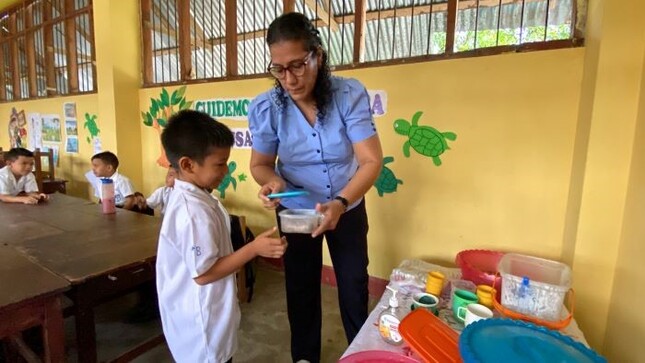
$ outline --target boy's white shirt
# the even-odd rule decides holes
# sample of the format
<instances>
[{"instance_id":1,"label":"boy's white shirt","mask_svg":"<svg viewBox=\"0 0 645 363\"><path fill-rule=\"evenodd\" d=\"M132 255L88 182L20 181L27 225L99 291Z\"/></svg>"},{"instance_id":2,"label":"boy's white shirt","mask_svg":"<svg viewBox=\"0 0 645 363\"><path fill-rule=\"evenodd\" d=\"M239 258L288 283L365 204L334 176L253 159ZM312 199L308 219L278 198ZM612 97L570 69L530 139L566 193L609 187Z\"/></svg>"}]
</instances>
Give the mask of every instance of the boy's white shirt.
<instances>
[{"instance_id":1,"label":"boy's white shirt","mask_svg":"<svg viewBox=\"0 0 645 363\"><path fill-rule=\"evenodd\" d=\"M153 209L159 209L161 214L165 214L166 207L167 207L170 195L173 189L172 187L168 187L164 186L156 189L146 200L147 206Z\"/></svg>"},{"instance_id":2,"label":"boy's white shirt","mask_svg":"<svg viewBox=\"0 0 645 363\"><path fill-rule=\"evenodd\" d=\"M167 205L160 233L156 265L157 286L163 330L174 359L179 362L225 362L231 358L237 349L237 333L239 326L240 315L234 273L217 281L201 286L193 280L209 270L219 258L234 253L230 238L230 226L228 214L215 197L194 185L177 179Z\"/></svg>"},{"instance_id":3,"label":"boy's white shirt","mask_svg":"<svg viewBox=\"0 0 645 363\"><path fill-rule=\"evenodd\" d=\"M17 196L21 192L29 193L34 192L38 192L38 186L34 174L31 173L18 179L16 179L8 165L0 169L0 194L3 195Z\"/></svg>"},{"instance_id":4,"label":"boy's white shirt","mask_svg":"<svg viewBox=\"0 0 645 363\"><path fill-rule=\"evenodd\" d=\"M115 192L115 206L123 206L125 202L125 198L134 194L135 191L133 186L129 179L129 178L116 172L109 178L113 180ZM95 176L91 170L85 174L86 179L93 185L94 189L94 195L100 200L102 195L101 178Z\"/></svg>"}]
</instances>

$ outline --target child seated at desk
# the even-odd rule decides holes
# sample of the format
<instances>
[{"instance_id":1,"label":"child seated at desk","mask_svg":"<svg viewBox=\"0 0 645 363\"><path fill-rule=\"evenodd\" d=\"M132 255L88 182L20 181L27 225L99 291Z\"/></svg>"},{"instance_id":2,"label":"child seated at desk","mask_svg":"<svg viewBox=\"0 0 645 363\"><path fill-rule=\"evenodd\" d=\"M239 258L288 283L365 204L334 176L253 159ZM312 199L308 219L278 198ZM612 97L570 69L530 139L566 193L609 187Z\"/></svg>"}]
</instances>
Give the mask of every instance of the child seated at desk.
<instances>
[{"instance_id":1,"label":"child seated at desk","mask_svg":"<svg viewBox=\"0 0 645 363\"><path fill-rule=\"evenodd\" d=\"M136 202L140 210L146 210L147 208L158 209L163 217L169 198L174 186L176 176L176 172L174 168L170 167L166 173L165 186L157 188L147 199L140 192L135 192Z\"/></svg>"},{"instance_id":2,"label":"child seated at desk","mask_svg":"<svg viewBox=\"0 0 645 363\"><path fill-rule=\"evenodd\" d=\"M0 169L0 201L10 203L36 204L40 201L46 201L49 197L45 194L39 192L37 183L35 177L32 172L35 162L33 153L27 149L21 148L13 148L4 154L5 161L7 165Z\"/></svg>"},{"instance_id":3,"label":"child seated at desk","mask_svg":"<svg viewBox=\"0 0 645 363\"><path fill-rule=\"evenodd\" d=\"M116 155L108 150L94 155L91 160L92 170L85 174L87 180L91 183L94 188L94 195L100 200L102 191L100 178L108 178L113 180L115 192L115 206L130 210L136 207L135 198L135 191L133 185L127 177L117 172L119 161Z\"/></svg>"},{"instance_id":4,"label":"child seated at desk","mask_svg":"<svg viewBox=\"0 0 645 363\"><path fill-rule=\"evenodd\" d=\"M230 129L204 113L185 109L172 116L161 136L166 155L177 173L174 189L170 196L160 231L156 265L157 286L163 331L174 359L179 362L227 362L231 360L237 346L237 334L240 318L240 311L236 295L236 282L234 273L257 255L274 258L282 256L286 248L286 240L269 236L277 232L275 227L259 235L256 239L234 252L227 223L227 214L223 206L207 190L216 188L228 172L227 162L234 140Z\"/></svg>"}]
</instances>

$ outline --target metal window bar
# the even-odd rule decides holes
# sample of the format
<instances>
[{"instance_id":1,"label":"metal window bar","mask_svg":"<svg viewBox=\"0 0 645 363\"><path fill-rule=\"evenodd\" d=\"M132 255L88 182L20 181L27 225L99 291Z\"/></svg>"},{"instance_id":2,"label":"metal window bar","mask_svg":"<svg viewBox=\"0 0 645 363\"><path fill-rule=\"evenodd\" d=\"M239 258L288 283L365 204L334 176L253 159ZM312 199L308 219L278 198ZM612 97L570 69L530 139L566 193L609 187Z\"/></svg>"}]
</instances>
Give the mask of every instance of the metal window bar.
<instances>
[{"instance_id":1,"label":"metal window bar","mask_svg":"<svg viewBox=\"0 0 645 363\"><path fill-rule=\"evenodd\" d=\"M316 24L329 55L330 66L335 67L355 62L377 65L381 62L399 62L394 59L409 58L434 59L436 55L444 53L449 56L454 52L491 47L521 46L530 42L546 42L559 39L572 39L573 33L560 31L561 24L569 26L573 23L575 0L365 0L364 16L355 13L357 0L264 0L236 0L236 39L230 41L237 45L233 50L237 50L235 70L242 77L265 73L270 56L265 40L268 24L287 8L303 13ZM195 78L209 79L225 75L226 33L217 29L225 25L224 0L189 0L191 4L190 35L191 59ZM151 17L153 22L161 22L163 17L172 18L159 26L153 25L153 29L161 28L170 35L158 34L152 38L160 43L154 54L165 56L164 66L171 69L167 77L158 69L154 69L154 83L175 82L180 69L177 60L178 49L185 45L177 39L177 23L171 20L176 11L173 7L177 0L152 0L162 4L164 15ZM355 18L361 18L365 25L359 24L355 24ZM494 51L476 54L492 54ZM157 60L152 66L160 66Z\"/></svg>"}]
</instances>

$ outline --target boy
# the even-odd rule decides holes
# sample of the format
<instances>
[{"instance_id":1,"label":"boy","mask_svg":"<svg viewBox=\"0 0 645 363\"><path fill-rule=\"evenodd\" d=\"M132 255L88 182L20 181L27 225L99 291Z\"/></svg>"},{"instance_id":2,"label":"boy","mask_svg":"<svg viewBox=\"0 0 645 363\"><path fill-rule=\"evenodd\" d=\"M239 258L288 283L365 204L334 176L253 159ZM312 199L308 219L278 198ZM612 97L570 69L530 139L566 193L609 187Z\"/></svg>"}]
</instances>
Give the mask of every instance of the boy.
<instances>
[{"instance_id":1,"label":"boy","mask_svg":"<svg viewBox=\"0 0 645 363\"><path fill-rule=\"evenodd\" d=\"M115 192L115 206L130 210L136 206L134 194L134 187L128 178L117 172L119 161L116 155L108 150L94 155L91 160L92 168L92 172L86 173L86 177L94 187L96 197L101 200L101 183L100 178L108 178L113 180Z\"/></svg>"},{"instance_id":2,"label":"boy","mask_svg":"<svg viewBox=\"0 0 645 363\"><path fill-rule=\"evenodd\" d=\"M171 117L161 136L163 146L171 166L176 170L177 176L164 216L160 233L156 265L159 303L164 334L174 359L179 362L212 362L221 363L231 361L237 345L237 331L239 326L240 312L236 296L236 285L234 273L246 263L258 255L273 258L282 256L286 248L286 239L268 237L277 231L275 227L261 234L255 240L233 253L225 210L207 190L216 188L228 172L227 161L234 141L230 129L204 113L191 110L183 110Z\"/></svg>"},{"instance_id":3,"label":"boy","mask_svg":"<svg viewBox=\"0 0 645 363\"><path fill-rule=\"evenodd\" d=\"M165 181L165 186L157 188L147 199L141 193L137 192L135 194L137 206L140 210L144 210L147 208L158 209L163 217L171 193L173 189L176 176L176 172L171 166L168 170Z\"/></svg>"},{"instance_id":4,"label":"boy","mask_svg":"<svg viewBox=\"0 0 645 363\"><path fill-rule=\"evenodd\" d=\"M40 201L46 201L49 197L45 194L39 192L35 177L32 173L35 161L33 153L27 149L21 148L13 148L4 154L7 165L0 169L0 201L4 202L13 203L36 204Z\"/></svg>"}]
</instances>

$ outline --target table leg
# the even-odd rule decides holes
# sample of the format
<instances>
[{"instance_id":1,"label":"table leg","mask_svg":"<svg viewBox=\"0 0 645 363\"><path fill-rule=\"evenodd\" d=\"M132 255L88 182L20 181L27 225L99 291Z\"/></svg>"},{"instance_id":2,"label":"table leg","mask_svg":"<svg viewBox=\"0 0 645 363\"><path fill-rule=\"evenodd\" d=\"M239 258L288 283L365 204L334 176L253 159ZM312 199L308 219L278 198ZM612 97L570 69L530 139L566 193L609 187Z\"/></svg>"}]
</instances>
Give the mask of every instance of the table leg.
<instances>
[{"instance_id":1,"label":"table leg","mask_svg":"<svg viewBox=\"0 0 645 363\"><path fill-rule=\"evenodd\" d=\"M75 287L70 295L74 303L76 313L75 316L76 338L78 353L78 361L85 363L93 363L97 362L97 356L96 335L94 314L92 301L89 295L90 291L86 291L80 286Z\"/></svg>"},{"instance_id":2,"label":"table leg","mask_svg":"<svg viewBox=\"0 0 645 363\"><path fill-rule=\"evenodd\" d=\"M65 361L64 329L64 325L60 301L60 298L56 297L47 301L44 307L43 335L43 339L45 348L45 361L53 363L61 363Z\"/></svg>"}]
</instances>

